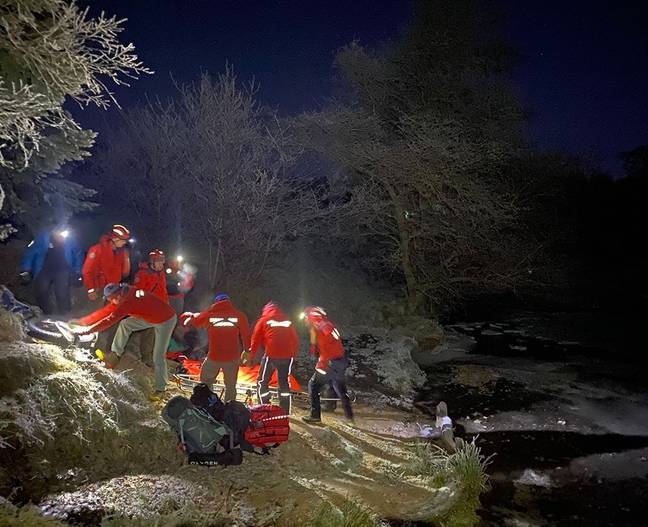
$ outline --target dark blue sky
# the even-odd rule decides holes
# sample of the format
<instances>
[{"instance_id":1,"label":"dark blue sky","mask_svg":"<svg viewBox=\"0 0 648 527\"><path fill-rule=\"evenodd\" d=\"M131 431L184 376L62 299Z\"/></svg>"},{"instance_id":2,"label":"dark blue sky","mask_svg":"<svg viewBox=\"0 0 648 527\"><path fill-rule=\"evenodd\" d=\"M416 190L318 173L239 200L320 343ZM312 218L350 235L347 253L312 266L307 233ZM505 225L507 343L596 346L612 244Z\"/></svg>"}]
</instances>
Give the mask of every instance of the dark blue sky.
<instances>
[{"instance_id":1,"label":"dark blue sky","mask_svg":"<svg viewBox=\"0 0 648 527\"><path fill-rule=\"evenodd\" d=\"M196 79L202 71L218 73L228 60L242 79L256 78L260 85L259 99L286 114L319 107L330 94L332 61L336 50L355 38L366 46L375 46L388 39L397 39L406 26L411 14L408 0L352 0L88 0L91 9L128 18L123 39L134 42L142 59L157 74L134 82L132 88L116 91L122 106L127 107L149 96L173 94L171 75L180 82ZM515 86L530 115L530 140L538 147L555 147L586 156L610 171L619 172L618 152L648 143L648 5L648 1L595 2L582 0L496 0L506 17L503 21L503 34L521 54L514 76ZM89 111L78 115L82 123L100 130L112 115Z\"/></svg>"}]
</instances>

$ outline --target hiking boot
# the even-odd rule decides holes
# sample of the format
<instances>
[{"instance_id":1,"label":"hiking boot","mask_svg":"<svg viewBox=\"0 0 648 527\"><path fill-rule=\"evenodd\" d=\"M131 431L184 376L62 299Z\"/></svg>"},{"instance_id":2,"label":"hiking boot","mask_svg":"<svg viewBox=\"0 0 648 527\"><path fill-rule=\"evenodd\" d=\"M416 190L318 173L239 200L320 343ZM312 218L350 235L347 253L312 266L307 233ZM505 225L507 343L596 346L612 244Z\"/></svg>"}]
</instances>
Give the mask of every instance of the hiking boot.
<instances>
[{"instance_id":1,"label":"hiking boot","mask_svg":"<svg viewBox=\"0 0 648 527\"><path fill-rule=\"evenodd\" d=\"M121 356L116 353L112 351L111 352L104 356L104 363L107 368L112 369L116 367L119 362L121 358Z\"/></svg>"},{"instance_id":2,"label":"hiking boot","mask_svg":"<svg viewBox=\"0 0 648 527\"><path fill-rule=\"evenodd\" d=\"M303 422L310 424L322 423L321 422L321 418L310 416L304 416L301 418Z\"/></svg>"}]
</instances>

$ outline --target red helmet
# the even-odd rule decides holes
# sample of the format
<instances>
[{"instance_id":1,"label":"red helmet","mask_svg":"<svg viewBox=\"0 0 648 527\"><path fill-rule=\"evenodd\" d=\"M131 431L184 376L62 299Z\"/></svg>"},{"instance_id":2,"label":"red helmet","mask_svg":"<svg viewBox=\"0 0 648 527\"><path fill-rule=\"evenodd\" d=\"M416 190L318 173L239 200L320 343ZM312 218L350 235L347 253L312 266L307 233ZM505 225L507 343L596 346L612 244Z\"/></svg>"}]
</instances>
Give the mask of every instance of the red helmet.
<instances>
[{"instance_id":1,"label":"red helmet","mask_svg":"<svg viewBox=\"0 0 648 527\"><path fill-rule=\"evenodd\" d=\"M130 238L130 232L128 228L124 226L119 224L112 225L111 236L115 238L128 241Z\"/></svg>"},{"instance_id":2,"label":"red helmet","mask_svg":"<svg viewBox=\"0 0 648 527\"><path fill-rule=\"evenodd\" d=\"M323 308L318 306L310 306L305 309L302 314L302 318L306 320L311 323L316 323L321 321L327 318L327 314Z\"/></svg>"},{"instance_id":3,"label":"red helmet","mask_svg":"<svg viewBox=\"0 0 648 527\"><path fill-rule=\"evenodd\" d=\"M149 253L148 258L150 263L160 262L164 263L165 261L165 257L164 252L158 249L155 249Z\"/></svg>"}]
</instances>

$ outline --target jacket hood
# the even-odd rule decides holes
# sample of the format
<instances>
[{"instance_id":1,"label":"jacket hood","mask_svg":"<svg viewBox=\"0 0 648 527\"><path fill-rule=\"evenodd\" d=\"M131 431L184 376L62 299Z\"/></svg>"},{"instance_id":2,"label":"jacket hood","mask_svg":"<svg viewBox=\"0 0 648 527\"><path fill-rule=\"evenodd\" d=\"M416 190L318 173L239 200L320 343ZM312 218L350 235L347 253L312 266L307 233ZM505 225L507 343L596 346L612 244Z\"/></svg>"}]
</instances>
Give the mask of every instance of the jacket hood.
<instances>
[{"instance_id":1,"label":"jacket hood","mask_svg":"<svg viewBox=\"0 0 648 527\"><path fill-rule=\"evenodd\" d=\"M263 318L281 318L286 319L288 318L285 314L277 305L273 304L268 304L263 308L262 315Z\"/></svg>"},{"instance_id":2,"label":"jacket hood","mask_svg":"<svg viewBox=\"0 0 648 527\"><path fill-rule=\"evenodd\" d=\"M225 299L212 304L211 310L217 313L220 312L230 312L235 309L235 308L230 299Z\"/></svg>"}]
</instances>

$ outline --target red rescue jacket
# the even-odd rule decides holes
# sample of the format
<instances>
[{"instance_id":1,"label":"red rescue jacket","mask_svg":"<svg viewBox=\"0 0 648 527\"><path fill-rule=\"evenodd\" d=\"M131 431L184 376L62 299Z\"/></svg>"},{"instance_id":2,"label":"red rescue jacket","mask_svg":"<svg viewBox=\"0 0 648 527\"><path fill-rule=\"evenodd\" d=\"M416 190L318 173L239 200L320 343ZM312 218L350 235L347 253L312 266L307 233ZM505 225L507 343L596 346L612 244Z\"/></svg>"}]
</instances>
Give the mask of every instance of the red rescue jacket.
<instances>
[{"instance_id":1,"label":"red rescue jacket","mask_svg":"<svg viewBox=\"0 0 648 527\"><path fill-rule=\"evenodd\" d=\"M248 319L244 313L236 309L230 300L222 300L215 303L206 310L188 319L190 325L200 328L207 328L209 346L208 359L214 361L231 361L238 360L242 351L250 349L250 333Z\"/></svg>"},{"instance_id":2,"label":"red rescue jacket","mask_svg":"<svg viewBox=\"0 0 648 527\"><path fill-rule=\"evenodd\" d=\"M134 286L143 290L151 293L167 303L169 302L169 297L166 286L166 277L164 269L161 271L156 271L150 267L149 263L141 263L134 279Z\"/></svg>"},{"instance_id":3,"label":"red rescue jacket","mask_svg":"<svg viewBox=\"0 0 648 527\"><path fill-rule=\"evenodd\" d=\"M104 331L128 316L142 319L152 324L159 324L167 321L176 315L172 307L152 294L128 285L127 291L121 296L118 304L111 303L79 320L81 325L88 326L86 333Z\"/></svg>"},{"instance_id":4,"label":"red rescue jacket","mask_svg":"<svg viewBox=\"0 0 648 527\"><path fill-rule=\"evenodd\" d=\"M116 249L112 243L110 235L103 235L100 239L99 243L91 246L88 252L82 270L84 284L88 291L94 290L99 294L101 294L106 284L113 283L118 283L130 274L130 262L129 253L126 248Z\"/></svg>"},{"instance_id":5,"label":"red rescue jacket","mask_svg":"<svg viewBox=\"0 0 648 527\"><path fill-rule=\"evenodd\" d=\"M324 319L317 323L312 325L315 334L317 347L319 350L319 359L316 368L326 370L328 366L329 361L344 357L345 353L342 343L340 334L332 321Z\"/></svg>"},{"instance_id":6,"label":"red rescue jacket","mask_svg":"<svg viewBox=\"0 0 648 527\"><path fill-rule=\"evenodd\" d=\"M273 359L284 359L293 358L298 355L299 347L299 338L295 329L292 323L281 310L274 306L265 307L260 318L257 322L254 329L251 341L251 360L255 357L260 348L263 347L267 356Z\"/></svg>"}]
</instances>

